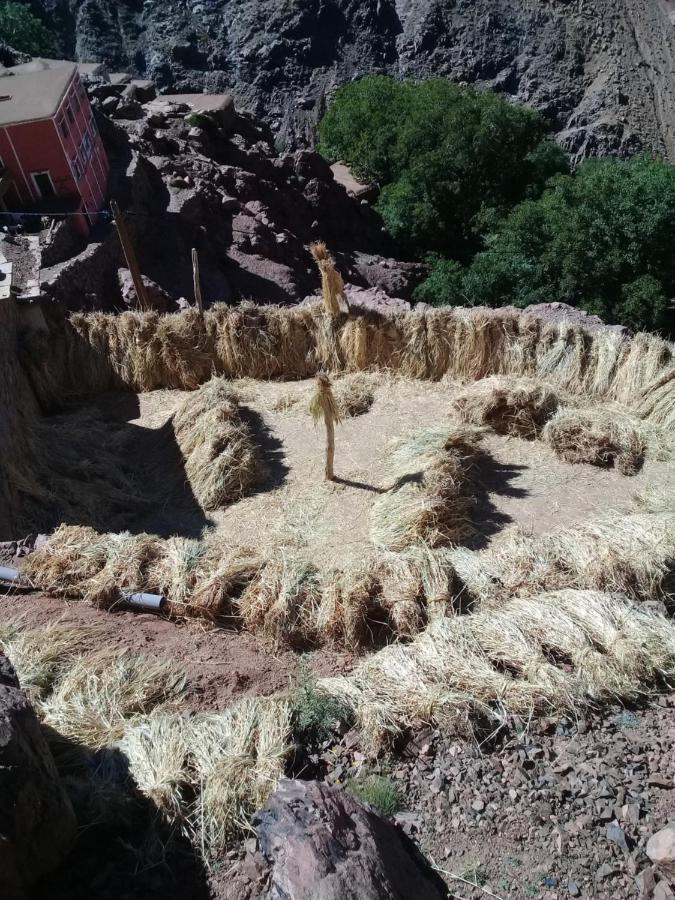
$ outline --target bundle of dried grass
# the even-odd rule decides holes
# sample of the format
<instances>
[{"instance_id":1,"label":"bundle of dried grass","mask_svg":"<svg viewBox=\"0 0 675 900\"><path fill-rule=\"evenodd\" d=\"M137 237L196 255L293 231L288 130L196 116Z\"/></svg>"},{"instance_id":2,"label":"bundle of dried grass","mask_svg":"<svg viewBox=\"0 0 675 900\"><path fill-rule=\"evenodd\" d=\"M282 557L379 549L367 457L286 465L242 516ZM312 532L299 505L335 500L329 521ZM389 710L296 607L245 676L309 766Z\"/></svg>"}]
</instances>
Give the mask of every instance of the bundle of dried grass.
<instances>
[{"instance_id":1,"label":"bundle of dried grass","mask_svg":"<svg viewBox=\"0 0 675 900\"><path fill-rule=\"evenodd\" d=\"M212 510L237 500L246 495L265 476L250 425L243 420L237 400L224 379L214 378L188 397L174 417L174 429L177 443L185 460L185 471L195 497L204 509Z\"/></svg>"},{"instance_id":2,"label":"bundle of dried grass","mask_svg":"<svg viewBox=\"0 0 675 900\"><path fill-rule=\"evenodd\" d=\"M336 269L334 259L323 242L315 242L310 247L310 251L319 269L321 275L324 309L327 315L337 317L340 313L340 301L342 300L346 303L345 287L342 277Z\"/></svg>"},{"instance_id":3,"label":"bundle of dried grass","mask_svg":"<svg viewBox=\"0 0 675 900\"><path fill-rule=\"evenodd\" d=\"M527 596L546 591L570 588L620 592L638 600L668 599L670 577L675 569L675 513L667 510L626 515L610 513L597 519L535 537L518 531L488 550L476 552L457 547L449 552L449 558L468 597L483 604L498 605L515 596Z\"/></svg>"},{"instance_id":4,"label":"bundle of dried grass","mask_svg":"<svg viewBox=\"0 0 675 900\"><path fill-rule=\"evenodd\" d=\"M647 442L638 424L614 411L594 408L590 409L566 409L550 420L544 429L542 438L561 458L570 463L584 463L605 468L615 467L622 475L636 475L643 466L647 450Z\"/></svg>"},{"instance_id":5,"label":"bundle of dried grass","mask_svg":"<svg viewBox=\"0 0 675 900\"><path fill-rule=\"evenodd\" d=\"M395 479L393 486L374 503L371 512L371 537L376 546L390 550L399 551L423 541L433 547L453 543L461 543L475 532L469 515L475 501L472 491L473 478L478 454L478 442L481 436L480 430L466 426L456 426L427 429L417 432L397 443L388 460Z\"/></svg>"},{"instance_id":6,"label":"bundle of dried grass","mask_svg":"<svg viewBox=\"0 0 675 900\"><path fill-rule=\"evenodd\" d=\"M373 390L373 378L359 373L341 378L335 384L334 396L341 418L350 418L359 416L368 412L374 403L375 397Z\"/></svg>"},{"instance_id":7,"label":"bundle of dried grass","mask_svg":"<svg viewBox=\"0 0 675 900\"><path fill-rule=\"evenodd\" d=\"M178 701L185 691L186 681L184 673L177 667L156 659L132 655L125 651L104 650L78 658L59 678L52 692L40 705L40 712L46 723L65 736L94 748L102 747L122 738L128 719Z\"/></svg>"},{"instance_id":8,"label":"bundle of dried grass","mask_svg":"<svg viewBox=\"0 0 675 900\"><path fill-rule=\"evenodd\" d=\"M465 730L474 717L486 719L498 728L513 713L523 716L557 707L571 709L589 699L631 698L642 694L651 687L675 677L675 628L663 617L643 611L625 597L588 591L562 591L535 597L510 600L498 609L438 620L407 645L392 645L366 658L350 676L320 680L319 687L351 707L374 746L415 724L432 723L447 729Z\"/></svg>"},{"instance_id":9,"label":"bundle of dried grass","mask_svg":"<svg viewBox=\"0 0 675 900\"><path fill-rule=\"evenodd\" d=\"M316 379L315 391L310 402L310 412L315 424L322 418L326 429L326 450L325 479L331 481L335 479L334 468L335 444L335 425L342 421L342 415L333 393L330 378L324 373L319 373Z\"/></svg>"},{"instance_id":10,"label":"bundle of dried grass","mask_svg":"<svg viewBox=\"0 0 675 900\"><path fill-rule=\"evenodd\" d=\"M474 383L466 387L452 399L452 406L463 421L471 424L491 427L496 432L531 439L537 438L546 423L557 411L559 404L559 394L544 383L530 378L508 378L495 376Z\"/></svg>"},{"instance_id":11,"label":"bundle of dried grass","mask_svg":"<svg viewBox=\"0 0 675 900\"><path fill-rule=\"evenodd\" d=\"M282 550L264 565L243 592L239 604L239 611L246 626L277 643L286 642L300 647L313 643L318 637L317 616L321 600L321 579L318 570L308 561L289 554Z\"/></svg>"}]
</instances>

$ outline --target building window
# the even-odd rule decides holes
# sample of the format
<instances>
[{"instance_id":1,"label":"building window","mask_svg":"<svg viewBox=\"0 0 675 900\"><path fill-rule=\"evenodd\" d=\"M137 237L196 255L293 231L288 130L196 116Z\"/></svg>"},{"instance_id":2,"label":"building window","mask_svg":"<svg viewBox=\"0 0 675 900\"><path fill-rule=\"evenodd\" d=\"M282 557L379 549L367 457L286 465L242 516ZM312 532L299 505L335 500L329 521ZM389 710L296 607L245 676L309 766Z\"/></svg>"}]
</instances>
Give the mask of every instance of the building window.
<instances>
[{"instance_id":1,"label":"building window","mask_svg":"<svg viewBox=\"0 0 675 900\"><path fill-rule=\"evenodd\" d=\"M56 192L50 175L48 171L30 173L31 177L40 197L44 199L55 196Z\"/></svg>"},{"instance_id":2,"label":"building window","mask_svg":"<svg viewBox=\"0 0 675 900\"><path fill-rule=\"evenodd\" d=\"M69 127L65 117L62 116L59 120L58 124L61 132L64 138L68 138L69 134Z\"/></svg>"},{"instance_id":3,"label":"building window","mask_svg":"<svg viewBox=\"0 0 675 900\"><path fill-rule=\"evenodd\" d=\"M71 159L71 163L76 180L80 180L83 174L81 165L77 155Z\"/></svg>"},{"instance_id":4,"label":"building window","mask_svg":"<svg viewBox=\"0 0 675 900\"><path fill-rule=\"evenodd\" d=\"M65 109L68 120L71 125L74 123L74 117L73 112L69 103L67 103Z\"/></svg>"},{"instance_id":5,"label":"building window","mask_svg":"<svg viewBox=\"0 0 675 900\"><path fill-rule=\"evenodd\" d=\"M78 95L77 91L73 91L72 102L75 115L79 112L81 106L80 99L79 95Z\"/></svg>"}]
</instances>

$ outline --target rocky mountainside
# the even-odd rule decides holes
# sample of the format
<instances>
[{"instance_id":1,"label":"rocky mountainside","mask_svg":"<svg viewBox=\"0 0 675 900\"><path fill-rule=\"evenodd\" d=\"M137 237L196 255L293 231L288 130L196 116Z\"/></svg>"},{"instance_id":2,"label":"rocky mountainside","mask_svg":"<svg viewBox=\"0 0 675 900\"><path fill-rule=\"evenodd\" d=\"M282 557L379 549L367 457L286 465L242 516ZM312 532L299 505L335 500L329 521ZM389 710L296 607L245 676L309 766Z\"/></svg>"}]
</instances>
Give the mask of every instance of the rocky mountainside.
<instances>
[{"instance_id":1,"label":"rocky mountainside","mask_svg":"<svg viewBox=\"0 0 675 900\"><path fill-rule=\"evenodd\" d=\"M606 152L630 153L645 146L675 159L675 0L373 0L217 0L182 2L175 0L35 0L43 9L63 53L82 60L103 59L115 69L130 70L155 79L161 87L180 90L233 91L239 107L269 121L281 142L293 147L311 142L327 99L339 84L365 72L387 72L401 76L445 75L457 81L490 86L545 112L562 142L576 158Z\"/></svg>"}]
</instances>

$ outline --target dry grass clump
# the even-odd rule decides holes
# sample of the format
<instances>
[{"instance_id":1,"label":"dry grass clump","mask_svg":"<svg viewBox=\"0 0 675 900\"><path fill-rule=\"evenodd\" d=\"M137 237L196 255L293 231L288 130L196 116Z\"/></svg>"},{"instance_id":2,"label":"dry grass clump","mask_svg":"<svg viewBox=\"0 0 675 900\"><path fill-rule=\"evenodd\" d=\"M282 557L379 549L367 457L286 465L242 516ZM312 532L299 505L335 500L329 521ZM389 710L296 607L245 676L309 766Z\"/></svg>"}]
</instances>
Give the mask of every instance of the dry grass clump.
<instances>
[{"instance_id":1,"label":"dry grass clump","mask_svg":"<svg viewBox=\"0 0 675 900\"><path fill-rule=\"evenodd\" d=\"M342 277L335 267L335 261L324 242L315 242L310 247L310 251L319 269L321 275L324 310L329 316L338 316L340 312L340 301L346 302L345 289Z\"/></svg>"},{"instance_id":2,"label":"dry grass clump","mask_svg":"<svg viewBox=\"0 0 675 900\"><path fill-rule=\"evenodd\" d=\"M544 383L530 378L514 378L490 377L476 382L467 386L452 399L452 406L463 421L471 424L491 427L495 432L530 439L537 438L544 426L556 412L560 402L558 393Z\"/></svg>"},{"instance_id":3,"label":"dry grass clump","mask_svg":"<svg viewBox=\"0 0 675 900\"><path fill-rule=\"evenodd\" d=\"M372 388L373 380L360 373L348 375L335 382L334 392L337 405L341 418L350 418L359 416L369 412L374 402L375 396Z\"/></svg>"},{"instance_id":4,"label":"dry grass clump","mask_svg":"<svg viewBox=\"0 0 675 900\"><path fill-rule=\"evenodd\" d=\"M370 741L376 745L406 728L430 722L449 729L466 730L472 718L479 717L499 727L514 713L523 716L556 708L572 709L587 700L630 698L643 694L646 688L675 678L675 629L667 619L645 611L621 595L570 590L511 600L496 609L435 621L408 645L394 644L366 658L350 676L320 680L319 687L351 707Z\"/></svg>"},{"instance_id":5,"label":"dry grass clump","mask_svg":"<svg viewBox=\"0 0 675 900\"><path fill-rule=\"evenodd\" d=\"M401 551L422 541L432 546L462 542L476 531L469 516L475 501L472 491L474 471L478 454L479 430L468 426L431 428L416 432L398 442L391 454L389 461L395 480L391 488L376 501L371 510L371 537L376 546L390 550Z\"/></svg>"},{"instance_id":6,"label":"dry grass clump","mask_svg":"<svg viewBox=\"0 0 675 900\"><path fill-rule=\"evenodd\" d=\"M243 420L236 396L232 393L224 379L214 378L187 398L174 417L173 423L177 443L185 460L186 475L195 496L203 509L212 510L245 496L264 476L251 426Z\"/></svg>"},{"instance_id":7,"label":"dry grass clump","mask_svg":"<svg viewBox=\"0 0 675 900\"><path fill-rule=\"evenodd\" d=\"M133 655L125 651L104 650L79 657L59 678L51 694L41 704L40 711L46 723L66 737L83 743L90 747L99 748L117 740L123 735L127 720L136 715L149 713L152 709L179 701L185 690L186 680L181 670L160 660Z\"/></svg>"},{"instance_id":8,"label":"dry grass clump","mask_svg":"<svg viewBox=\"0 0 675 900\"><path fill-rule=\"evenodd\" d=\"M310 562L287 553L282 550L263 566L243 592L239 604L240 614L245 625L277 643L284 641L299 646L314 642L318 637L317 616L322 594L322 582L318 570Z\"/></svg>"},{"instance_id":9,"label":"dry grass clump","mask_svg":"<svg viewBox=\"0 0 675 900\"><path fill-rule=\"evenodd\" d=\"M449 551L450 560L469 598L485 604L498 605L515 596L525 596L547 591L570 588L620 592L638 600L649 600L667 597L670 579L675 569L675 513L667 510L630 514L609 513L597 519L535 537L518 530L492 548L478 552L456 547Z\"/></svg>"},{"instance_id":10,"label":"dry grass clump","mask_svg":"<svg viewBox=\"0 0 675 900\"><path fill-rule=\"evenodd\" d=\"M635 475L642 469L647 451L647 442L638 424L632 422L626 417L608 410L596 409L573 409L563 411L548 422L542 434L543 440L564 460L571 463L583 463L606 468L614 467L624 475Z\"/></svg>"}]
</instances>

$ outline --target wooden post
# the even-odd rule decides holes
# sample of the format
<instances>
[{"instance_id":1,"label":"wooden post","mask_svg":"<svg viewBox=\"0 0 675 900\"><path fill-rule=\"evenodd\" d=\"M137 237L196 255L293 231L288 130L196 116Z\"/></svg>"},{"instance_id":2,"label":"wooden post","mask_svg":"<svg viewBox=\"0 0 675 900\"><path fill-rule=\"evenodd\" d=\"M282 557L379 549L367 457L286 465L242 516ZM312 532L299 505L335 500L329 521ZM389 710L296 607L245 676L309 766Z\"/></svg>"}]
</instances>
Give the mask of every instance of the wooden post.
<instances>
[{"instance_id":1,"label":"wooden post","mask_svg":"<svg viewBox=\"0 0 675 900\"><path fill-rule=\"evenodd\" d=\"M326 455L325 480L333 481L335 477L334 468L335 446L335 432L333 418L327 415L325 418L326 432Z\"/></svg>"},{"instance_id":2,"label":"wooden post","mask_svg":"<svg viewBox=\"0 0 675 900\"><path fill-rule=\"evenodd\" d=\"M203 321L204 317L203 300L201 291L199 267L198 249L192 248L192 255L193 276L194 288L194 293L195 301L201 317Z\"/></svg>"},{"instance_id":3,"label":"wooden post","mask_svg":"<svg viewBox=\"0 0 675 900\"><path fill-rule=\"evenodd\" d=\"M131 274L140 309L144 311L150 308L144 283L133 245L122 213L116 201L111 201L111 207L121 244L128 268Z\"/></svg>"}]
</instances>

